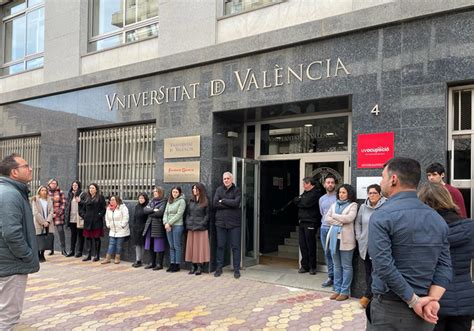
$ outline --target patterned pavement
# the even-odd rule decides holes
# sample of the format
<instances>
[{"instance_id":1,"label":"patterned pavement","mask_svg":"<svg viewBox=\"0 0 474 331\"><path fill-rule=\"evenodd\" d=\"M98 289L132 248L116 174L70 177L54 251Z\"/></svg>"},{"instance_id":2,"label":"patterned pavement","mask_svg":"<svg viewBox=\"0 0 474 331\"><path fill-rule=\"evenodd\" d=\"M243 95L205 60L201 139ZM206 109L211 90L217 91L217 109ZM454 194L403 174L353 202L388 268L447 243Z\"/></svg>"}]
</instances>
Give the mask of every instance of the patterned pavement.
<instances>
[{"instance_id":1,"label":"patterned pavement","mask_svg":"<svg viewBox=\"0 0 474 331\"><path fill-rule=\"evenodd\" d=\"M46 258L47 262L42 264L40 272L29 276L23 314L16 330L153 330L157 329L202 330L275 330L279 329L296 330L365 330L365 316L356 299L340 302L330 301L327 293L285 287L246 279L244 270L239 280L234 279L232 273L226 273L218 279L211 274L204 274L200 276L188 275L186 270L176 273L132 268L130 263L101 265L96 262L84 262L76 258L66 258L58 254Z\"/></svg>"}]
</instances>

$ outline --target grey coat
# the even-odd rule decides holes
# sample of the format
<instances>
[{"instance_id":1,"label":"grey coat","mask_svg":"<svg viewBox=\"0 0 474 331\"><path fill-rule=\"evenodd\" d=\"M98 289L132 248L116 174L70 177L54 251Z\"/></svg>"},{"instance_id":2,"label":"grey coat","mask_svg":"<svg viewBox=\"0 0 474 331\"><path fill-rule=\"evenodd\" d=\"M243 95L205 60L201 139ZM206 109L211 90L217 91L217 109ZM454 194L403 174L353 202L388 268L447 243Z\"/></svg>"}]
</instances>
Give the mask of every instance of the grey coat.
<instances>
[{"instance_id":1,"label":"grey coat","mask_svg":"<svg viewBox=\"0 0 474 331\"><path fill-rule=\"evenodd\" d=\"M28 190L27 185L9 178L4 177L0 177L0 277L5 277L17 274L27 274L37 272L39 268L38 248L35 233L35 229L32 212L28 198Z\"/></svg>"},{"instance_id":2,"label":"grey coat","mask_svg":"<svg viewBox=\"0 0 474 331\"><path fill-rule=\"evenodd\" d=\"M368 237L369 221L371 216L375 210L379 208L385 203L386 199L385 197L381 197L377 204L375 208L371 206L368 197L365 202L365 203L360 206L358 214L355 221L355 229L356 239L358 243L360 257L365 260L367 254L368 244Z\"/></svg>"}]
</instances>

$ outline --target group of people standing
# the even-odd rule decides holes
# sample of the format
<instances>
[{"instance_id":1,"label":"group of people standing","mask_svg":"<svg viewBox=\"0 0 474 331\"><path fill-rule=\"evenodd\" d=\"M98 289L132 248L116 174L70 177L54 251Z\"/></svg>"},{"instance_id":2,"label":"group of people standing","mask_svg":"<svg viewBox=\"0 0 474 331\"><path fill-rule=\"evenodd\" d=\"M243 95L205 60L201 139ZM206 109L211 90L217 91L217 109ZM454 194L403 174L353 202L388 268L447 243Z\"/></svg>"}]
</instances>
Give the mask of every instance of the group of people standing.
<instances>
[{"instance_id":1,"label":"group of people standing","mask_svg":"<svg viewBox=\"0 0 474 331\"><path fill-rule=\"evenodd\" d=\"M328 278L321 286L333 288L332 300L341 301L349 299L353 274L353 255L356 247L365 266L366 290L359 303L367 312L367 330L405 329L436 330L470 330L474 311L474 288L470 273L470 264L474 254L474 221L466 218L464 202L460 191L444 182L445 170L441 164L435 162L426 169L427 181L416 193L421 176L420 165L416 160L404 158L393 158L384 167L381 183L367 186L367 198L358 209L354 188L345 183L337 188L334 176L328 175L324 180L325 194L320 197L314 178L303 178L304 193L293 201L299 208L301 263L300 273L316 274L316 245L314 235L321 217L320 236L328 266ZM319 215L314 212L314 207L319 203Z\"/></svg>"}]
</instances>

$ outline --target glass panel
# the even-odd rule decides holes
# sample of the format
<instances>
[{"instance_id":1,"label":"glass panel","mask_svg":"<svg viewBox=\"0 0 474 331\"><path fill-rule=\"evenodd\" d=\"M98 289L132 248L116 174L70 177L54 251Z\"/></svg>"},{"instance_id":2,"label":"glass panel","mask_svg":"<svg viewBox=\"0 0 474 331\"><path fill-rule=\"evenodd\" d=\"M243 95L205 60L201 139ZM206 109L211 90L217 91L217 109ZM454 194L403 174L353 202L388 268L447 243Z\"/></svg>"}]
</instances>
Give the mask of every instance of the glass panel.
<instances>
[{"instance_id":1,"label":"glass panel","mask_svg":"<svg viewBox=\"0 0 474 331\"><path fill-rule=\"evenodd\" d=\"M472 126L471 120L472 116L472 104L471 97L472 93L469 89L469 91L462 91L461 94L461 130L470 130Z\"/></svg>"},{"instance_id":2,"label":"glass panel","mask_svg":"<svg viewBox=\"0 0 474 331\"><path fill-rule=\"evenodd\" d=\"M125 14L126 12L125 19L125 24L127 25L132 24L137 22L136 18L137 8L136 0L126 0L125 3Z\"/></svg>"},{"instance_id":3,"label":"glass panel","mask_svg":"<svg viewBox=\"0 0 474 331\"><path fill-rule=\"evenodd\" d=\"M246 150L246 154L247 152L246 158L254 159L255 157L255 126L253 125L251 126L247 126L247 135Z\"/></svg>"},{"instance_id":4,"label":"glass panel","mask_svg":"<svg viewBox=\"0 0 474 331\"><path fill-rule=\"evenodd\" d=\"M454 121L454 126L453 130L459 130L459 103L460 93L458 92L454 92L453 103L454 109L454 113L453 117Z\"/></svg>"},{"instance_id":5,"label":"glass panel","mask_svg":"<svg viewBox=\"0 0 474 331\"><path fill-rule=\"evenodd\" d=\"M27 14L27 55L36 53L40 53L44 51L44 6Z\"/></svg>"},{"instance_id":6,"label":"glass panel","mask_svg":"<svg viewBox=\"0 0 474 331\"><path fill-rule=\"evenodd\" d=\"M158 1L154 0L138 0L138 12L137 14L138 18L138 22L154 17L158 17Z\"/></svg>"},{"instance_id":7,"label":"glass panel","mask_svg":"<svg viewBox=\"0 0 474 331\"><path fill-rule=\"evenodd\" d=\"M9 75L24 71L24 62L7 67L2 70L2 75Z\"/></svg>"},{"instance_id":8,"label":"glass panel","mask_svg":"<svg viewBox=\"0 0 474 331\"><path fill-rule=\"evenodd\" d=\"M28 6L31 7L32 7L39 4L44 3L44 0L29 0L28 2Z\"/></svg>"},{"instance_id":9,"label":"glass panel","mask_svg":"<svg viewBox=\"0 0 474 331\"><path fill-rule=\"evenodd\" d=\"M149 26L126 32L126 42L132 42L141 40L157 36L158 34L158 28L157 24L154 24Z\"/></svg>"},{"instance_id":10,"label":"glass panel","mask_svg":"<svg viewBox=\"0 0 474 331\"><path fill-rule=\"evenodd\" d=\"M255 233L254 229L255 225L255 199L256 177L255 165L251 163L246 163L245 168L245 183L246 189L243 193L243 197L245 206L245 235L245 243L244 256L252 259L256 258L254 243L255 243Z\"/></svg>"},{"instance_id":11,"label":"glass panel","mask_svg":"<svg viewBox=\"0 0 474 331\"><path fill-rule=\"evenodd\" d=\"M4 62L6 63L20 59L24 57L25 55L26 21L26 16L22 16L7 22L5 25L5 58Z\"/></svg>"},{"instance_id":12,"label":"glass panel","mask_svg":"<svg viewBox=\"0 0 474 331\"><path fill-rule=\"evenodd\" d=\"M454 142L454 149L453 153L454 163L454 179L471 179L471 136L453 136Z\"/></svg>"},{"instance_id":13,"label":"glass panel","mask_svg":"<svg viewBox=\"0 0 474 331\"><path fill-rule=\"evenodd\" d=\"M330 152L339 151L348 151L348 116L343 117L339 117L284 123L266 124L261 126L261 155L289 154L298 153Z\"/></svg>"},{"instance_id":14,"label":"glass panel","mask_svg":"<svg viewBox=\"0 0 474 331\"><path fill-rule=\"evenodd\" d=\"M281 0L232 0L230 1L226 1L224 11L225 9L225 15L230 15L239 13L245 11L257 9L273 3L277 3L283 1Z\"/></svg>"},{"instance_id":15,"label":"glass panel","mask_svg":"<svg viewBox=\"0 0 474 331\"><path fill-rule=\"evenodd\" d=\"M44 64L44 57L41 57L27 61L26 65L26 69L28 70L38 68L43 66Z\"/></svg>"},{"instance_id":16,"label":"glass panel","mask_svg":"<svg viewBox=\"0 0 474 331\"><path fill-rule=\"evenodd\" d=\"M7 5L5 5L4 10L4 16L6 17L17 13L27 8L26 1L24 0L16 0L11 3Z\"/></svg>"},{"instance_id":17,"label":"glass panel","mask_svg":"<svg viewBox=\"0 0 474 331\"><path fill-rule=\"evenodd\" d=\"M107 38L99 40L95 42L90 43L90 47L89 51L96 51L113 47L118 46L122 44L122 34L121 34Z\"/></svg>"},{"instance_id":18,"label":"glass panel","mask_svg":"<svg viewBox=\"0 0 474 331\"><path fill-rule=\"evenodd\" d=\"M109 32L111 32L123 27L123 9L121 0L93 0L92 27L92 35L95 36Z\"/></svg>"},{"instance_id":19,"label":"glass panel","mask_svg":"<svg viewBox=\"0 0 474 331\"><path fill-rule=\"evenodd\" d=\"M471 189L467 189L459 188L460 191L463 196L464 202L465 202L465 206L468 218L472 218L472 216L470 212L471 210Z\"/></svg>"}]
</instances>

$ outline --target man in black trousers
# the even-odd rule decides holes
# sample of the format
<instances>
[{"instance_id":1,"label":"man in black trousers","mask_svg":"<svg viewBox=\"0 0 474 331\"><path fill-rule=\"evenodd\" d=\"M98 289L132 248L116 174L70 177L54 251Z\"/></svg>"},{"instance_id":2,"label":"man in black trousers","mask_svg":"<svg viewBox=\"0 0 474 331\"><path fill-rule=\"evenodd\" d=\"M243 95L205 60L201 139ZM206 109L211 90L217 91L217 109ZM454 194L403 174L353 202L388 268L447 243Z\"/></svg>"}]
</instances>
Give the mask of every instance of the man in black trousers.
<instances>
[{"instance_id":1,"label":"man in black trousers","mask_svg":"<svg viewBox=\"0 0 474 331\"><path fill-rule=\"evenodd\" d=\"M300 268L297 273L304 273L308 272L312 275L316 275L316 236L318 228L321 226L321 215L319 209L319 200L321 196L320 192L316 187L316 180L312 177L305 177L303 180L303 184L304 192L299 196L294 199L294 203L298 207L299 231L299 243L301 254Z\"/></svg>"}]
</instances>

